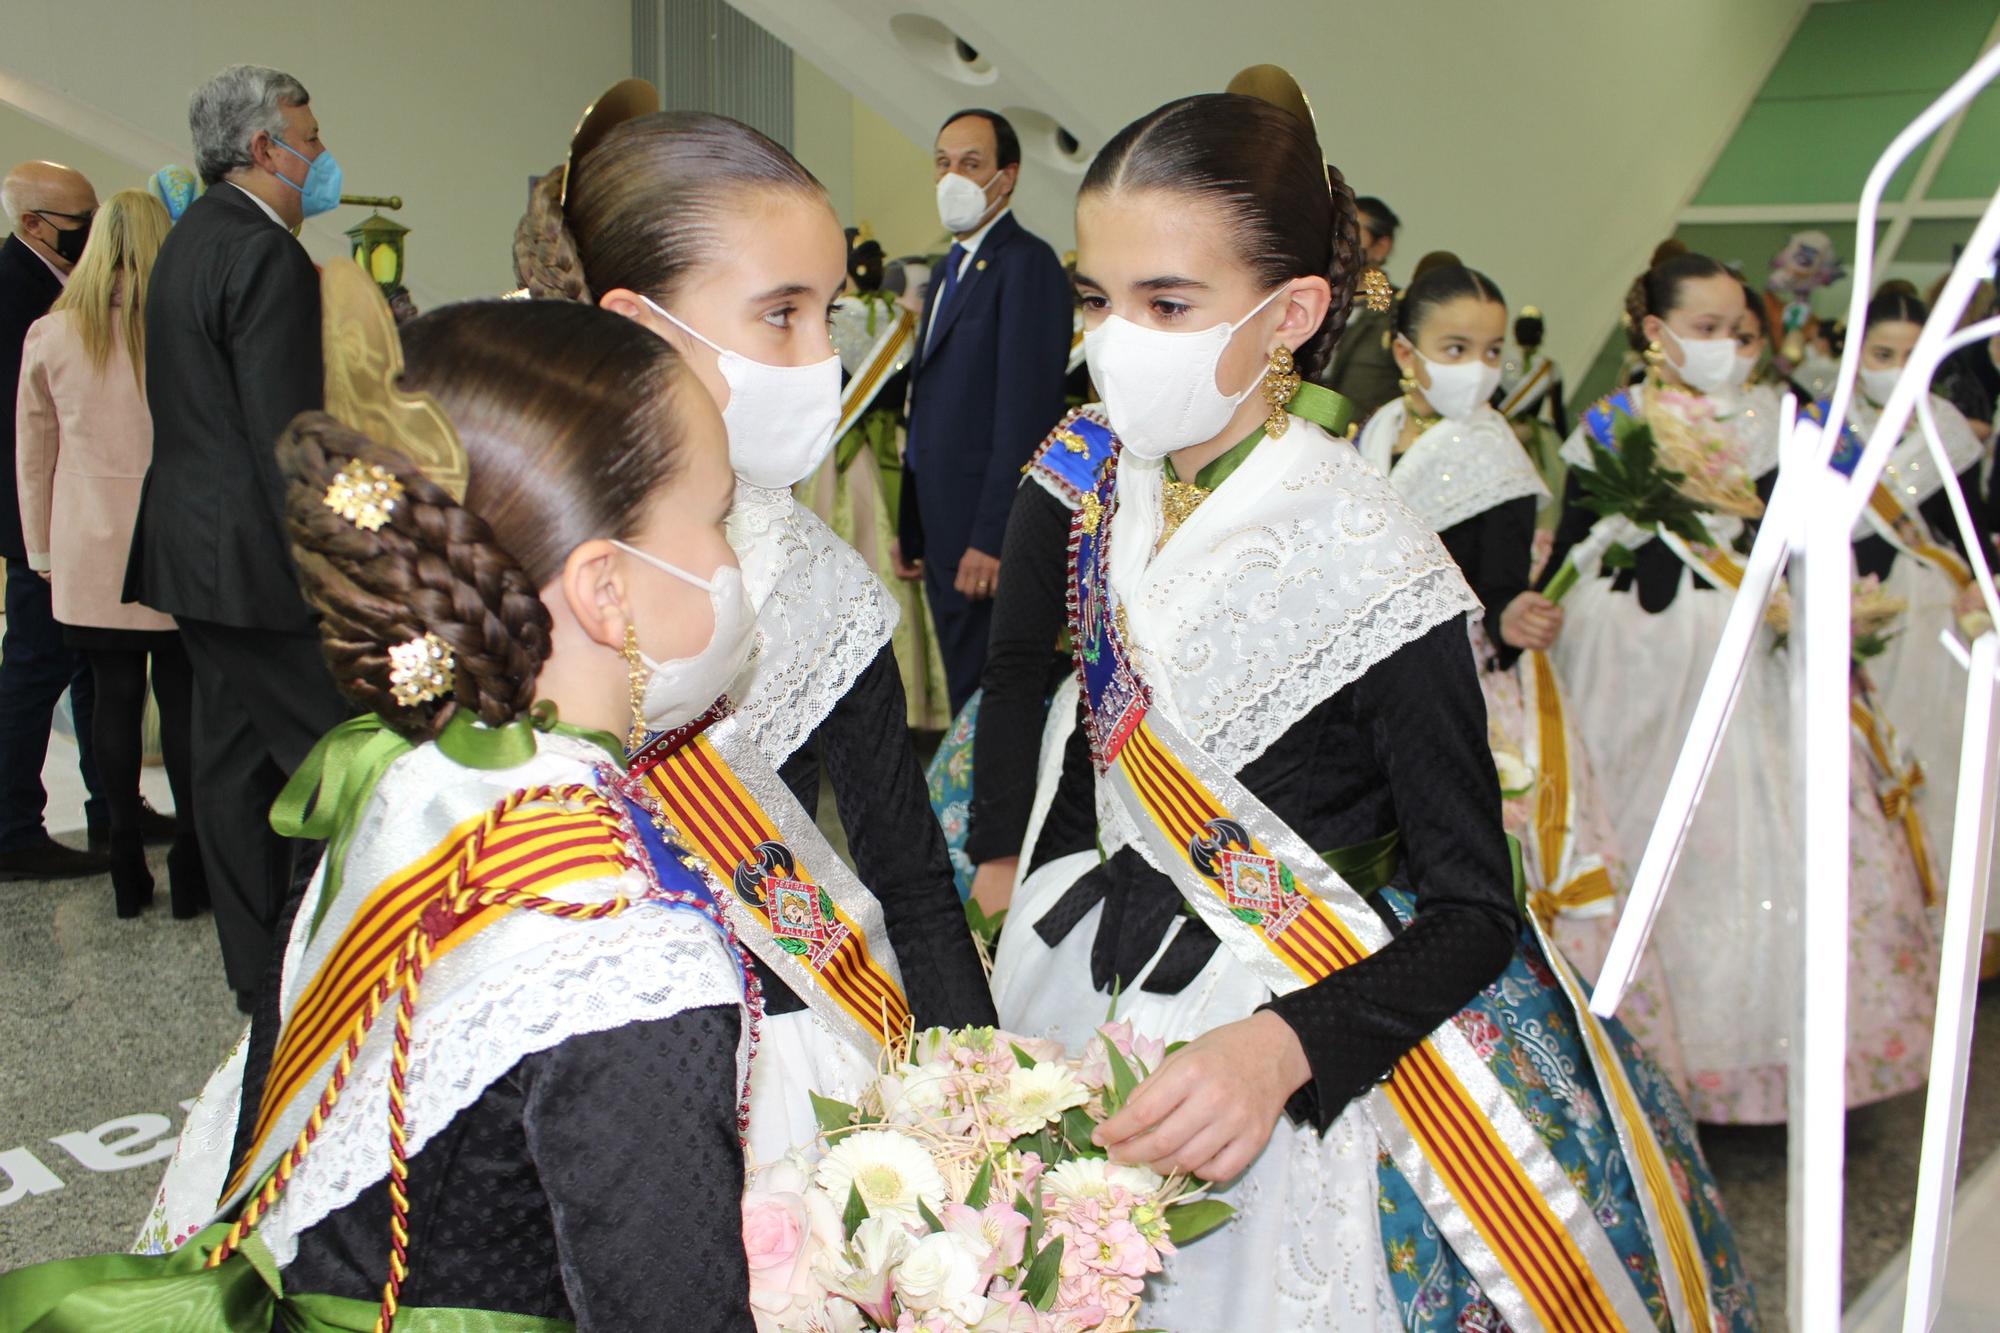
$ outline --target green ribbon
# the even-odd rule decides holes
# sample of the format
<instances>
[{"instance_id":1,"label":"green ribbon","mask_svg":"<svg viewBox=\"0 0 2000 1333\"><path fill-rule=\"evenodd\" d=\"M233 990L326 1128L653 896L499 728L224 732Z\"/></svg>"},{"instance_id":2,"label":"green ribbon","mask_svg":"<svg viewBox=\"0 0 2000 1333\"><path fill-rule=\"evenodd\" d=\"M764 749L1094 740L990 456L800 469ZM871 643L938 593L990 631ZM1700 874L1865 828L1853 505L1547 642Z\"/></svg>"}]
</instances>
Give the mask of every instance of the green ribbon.
<instances>
[{"instance_id":1,"label":"green ribbon","mask_svg":"<svg viewBox=\"0 0 2000 1333\"><path fill-rule=\"evenodd\" d=\"M1333 435L1342 436L1353 413L1352 403L1337 392L1312 383L1302 383L1286 407L1295 415L1319 425ZM1266 436L1265 426L1260 425L1250 436L1204 466L1195 477L1195 484L1212 492L1244 462ZM1180 480L1169 458L1165 469L1170 480Z\"/></svg>"},{"instance_id":2,"label":"green ribbon","mask_svg":"<svg viewBox=\"0 0 2000 1333\"><path fill-rule=\"evenodd\" d=\"M326 841L326 883L320 895L312 924L314 931L337 895L345 860L360 813L388 767L416 747L375 713L344 721L321 739L286 785L270 811L270 826L283 837ZM463 767L494 771L517 766L535 756L537 731L550 731L586 740L602 749L622 767L625 755L621 743L609 734L561 724L554 703L543 701L528 716L496 729L479 724L468 710L456 710L436 740L440 751Z\"/></svg>"},{"instance_id":3,"label":"green ribbon","mask_svg":"<svg viewBox=\"0 0 2000 1333\"><path fill-rule=\"evenodd\" d=\"M1321 852L1321 859L1358 893L1364 896L1372 896L1388 885L1400 863L1401 831L1393 829L1387 833L1364 842Z\"/></svg>"},{"instance_id":4,"label":"green ribbon","mask_svg":"<svg viewBox=\"0 0 2000 1333\"><path fill-rule=\"evenodd\" d=\"M227 1261L212 1269L204 1267L208 1256L221 1242L230 1226L219 1221L198 1233L179 1249L163 1255L108 1254L42 1263L0 1274L0 1333L270 1333L367 1333L375 1327L380 1302L312 1293L286 1295L277 1265L260 1240L250 1235ZM399 1333L574 1333L569 1321L477 1310L402 1306L395 1321Z\"/></svg>"}]
</instances>

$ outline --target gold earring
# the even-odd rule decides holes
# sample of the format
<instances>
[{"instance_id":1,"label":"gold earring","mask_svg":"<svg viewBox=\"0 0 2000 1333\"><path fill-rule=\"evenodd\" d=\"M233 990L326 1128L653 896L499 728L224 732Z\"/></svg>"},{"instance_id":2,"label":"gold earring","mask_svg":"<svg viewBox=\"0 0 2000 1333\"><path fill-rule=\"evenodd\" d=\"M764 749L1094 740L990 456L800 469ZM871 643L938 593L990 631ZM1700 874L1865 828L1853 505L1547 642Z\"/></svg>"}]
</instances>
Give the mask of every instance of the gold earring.
<instances>
[{"instance_id":1,"label":"gold earring","mask_svg":"<svg viewBox=\"0 0 2000 1333\"><path fill-rule=\"evenodd\" d=\"M636 753L645 743L648 732L644 710L644 693L648 673L640 651L635 627L628 623L625 633L623 652L628 668L631 720L627 738L628 753Z\"/></svg>"},{"instance_id":2,"label":"gold earring","mask_svg":"<svg viewBox=\"0 0 2000 1333\"><path fill-rule=\"evenodd\" d=\"M1654 367L1660 366L1664 360L1664 351L1659 341L1655 339L1650 342L1643 354L1643 358L1648 365Z\"/></svg>"},{"instance_id":3,"label":"gold earring","mask_svg":"<svg viewBox=\"0 0 2000 1333\"><path fill-rule=\"evenodd\" d=\"M1270 407L1270 412L1266 420L1266 434L1273 438L1282 437L1289 427L1290 417L1285 408L1300 387L1300 377L1296 374L1294 354L1289 347L1281 344L1271 352L1270 362L1262 382L1263 394Z\"/></svg>"}]
</instances>

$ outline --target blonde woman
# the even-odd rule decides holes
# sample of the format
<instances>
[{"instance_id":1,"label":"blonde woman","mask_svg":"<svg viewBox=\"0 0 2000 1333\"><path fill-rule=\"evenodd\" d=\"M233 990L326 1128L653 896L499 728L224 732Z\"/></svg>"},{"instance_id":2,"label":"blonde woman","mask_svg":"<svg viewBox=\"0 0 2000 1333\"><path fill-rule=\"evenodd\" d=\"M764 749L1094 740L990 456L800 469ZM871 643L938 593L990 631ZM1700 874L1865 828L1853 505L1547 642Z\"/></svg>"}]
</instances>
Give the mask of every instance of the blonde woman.
<instances>
[{"instance_id":1,"label":"blonde woman","mask_svg":"<svg viewBox=\"0 0 2000 1333\"><path fill-rule=\"evenodd\" d=\"M90 737L108 808L112 878L118 917L135 917L151 900L154 885L144 857L139 782L142 716L150 664L168 773L179 819L168 861L174 917L193 917L208 903L192 814L193 792L188 767L191 672L172 619L122 599L122 582L142 484L152 454L152 429L143 380L146 292L154 262L171 222L164 206L144 189L116 193L97 213L88 244L52 312L31 326L24 347L17 412L17 473L22 524L29 564L51 582L54 612L67 644L87 655L98 701Z\"/></svg>"}]
</instances>

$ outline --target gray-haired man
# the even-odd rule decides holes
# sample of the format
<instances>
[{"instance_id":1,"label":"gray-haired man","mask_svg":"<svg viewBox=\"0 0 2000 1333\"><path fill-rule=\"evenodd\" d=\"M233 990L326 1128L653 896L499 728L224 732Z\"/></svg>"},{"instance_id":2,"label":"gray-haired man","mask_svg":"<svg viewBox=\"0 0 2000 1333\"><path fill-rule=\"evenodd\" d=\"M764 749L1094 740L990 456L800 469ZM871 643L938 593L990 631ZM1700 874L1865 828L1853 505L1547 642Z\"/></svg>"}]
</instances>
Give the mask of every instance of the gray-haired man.
<instances>
[{"instance_id":1,"label":"gray-haired man","mask_svg":"<svg viewBox=\"0 0 2000 1333\"><path fill-rule=\"evenodd\" d=\"M208 188L169 233L154 269L147 306L147 379L155 440L127 574L126 597L175 616L196 674L193 770L203 798L196 818L227 976L247 1012L263 981L294 869L295 846L271 833L267 820L272 802L311 747L347 713L321 657L315 619L298 590L284 529L284 485L273 455L276 438L298 412L321 407L323 390L317 274L291 230L338 199L338 173L322 144L306 89L289 74L237 64L196 90L189 107L197 168Z\"/></svg>"}]
</instances>

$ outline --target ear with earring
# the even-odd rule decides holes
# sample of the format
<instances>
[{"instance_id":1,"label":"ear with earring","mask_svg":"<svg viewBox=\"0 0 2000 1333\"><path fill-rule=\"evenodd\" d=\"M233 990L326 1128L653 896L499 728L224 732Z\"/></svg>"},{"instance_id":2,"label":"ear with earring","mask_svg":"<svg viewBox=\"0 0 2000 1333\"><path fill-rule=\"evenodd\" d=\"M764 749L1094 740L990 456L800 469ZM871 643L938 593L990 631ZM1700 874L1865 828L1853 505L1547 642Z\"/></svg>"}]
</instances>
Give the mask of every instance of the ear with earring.
<instances>
[{"instance_id":1,"label":"ear with earring","mask_svg":"<svg viewBox=\"0 0 2000 1333\"><path fill-rule=\"evenodd\" d=\"M627 739L627 753L635 753L644 745L648 732L644 709L644 695L648 672L640 651L635 627L628 622L625 632L622 654L627 664L631 718Z\"/></svg>"},{"instance_id":2,"label":"ear with earring","mask_svg":"<svg viewBox=\"0 0 2000 1333\"><path fill-rule=\"evenodd\" d=\"M1660 342L1656 339L1649 342L1642 355L1644 360L1649 366L1657 369L1665 360L1664 351Z\"/></svg>"},{"instance_id":3,"label":"ear with earring","mask_svg":"<svg viewBox=\"0 0 2000 1333\"><path fill-rule=\"evenodd\" d=\"M1262 380L1263 395L1270 408L1265 425L1266 435L1272 438L1282 437L1289 428L1290 419L1287 406L1300 387L1300 378L1296 372L1294 355L1290 347L1280 344L1271 353L1269 364Z\"/></svg>"}]
</instances>

